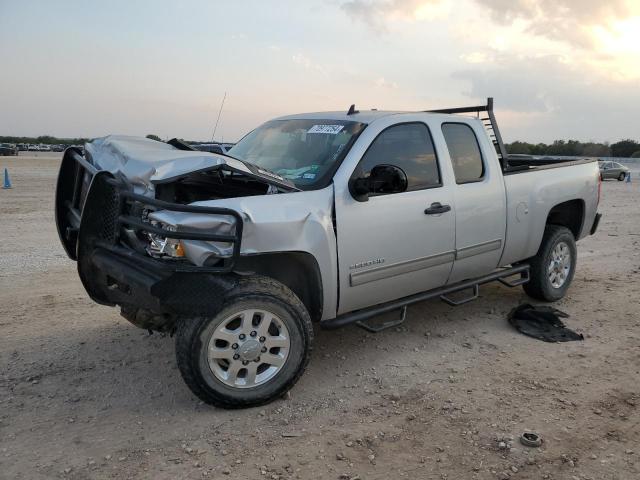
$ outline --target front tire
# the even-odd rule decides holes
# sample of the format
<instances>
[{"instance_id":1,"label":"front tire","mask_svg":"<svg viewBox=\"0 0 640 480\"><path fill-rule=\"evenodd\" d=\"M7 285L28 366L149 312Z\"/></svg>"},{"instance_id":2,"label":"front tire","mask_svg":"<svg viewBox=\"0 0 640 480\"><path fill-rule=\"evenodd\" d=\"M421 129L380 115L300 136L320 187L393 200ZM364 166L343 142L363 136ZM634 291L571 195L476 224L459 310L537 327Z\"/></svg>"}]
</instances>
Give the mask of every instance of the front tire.
<instances>
[{"instance_id":1,"label":"front tire","mask_svg":"<svg viewBox=\"0 0 640 480\"><path fill-rule=\"evenodd\" d=\"M528 295L536 299L551 302L563 298L570 285L574 275L577 261L577 250L573 233L565 227L554 225L547 225L544 234L540 248L536 256L529 259L530 269L530 281L522 286Z\"/></svg>"},{"instance_id":2,"label":"front tire","mask_svg":"<svg viewBox=\"0 0 640 480\"><path fill-rule=\"evenodd\" d=\"M620 173L620 175L618 177L618 181L624 181L626 177L626 174L624 173Z\"/></svg>"},{"instance_id":3,"label":"front tire","mask_svg":"<svg viewBox=\"0 0 640 480\"><path fill-rule=\"evenodd\" d=\"M212 317L200 317L181 320L178 325L176 340L176 356L179 369L186 384L198 398L209 404L224 408L243 408L261 405L285 394L296 382L304 371L310 358L313 339L313 327L306 308L294 293L284 285L270 278L254 276L241 279L239 283L228 295L220 312Z\"/></svg>"}]
</instances>

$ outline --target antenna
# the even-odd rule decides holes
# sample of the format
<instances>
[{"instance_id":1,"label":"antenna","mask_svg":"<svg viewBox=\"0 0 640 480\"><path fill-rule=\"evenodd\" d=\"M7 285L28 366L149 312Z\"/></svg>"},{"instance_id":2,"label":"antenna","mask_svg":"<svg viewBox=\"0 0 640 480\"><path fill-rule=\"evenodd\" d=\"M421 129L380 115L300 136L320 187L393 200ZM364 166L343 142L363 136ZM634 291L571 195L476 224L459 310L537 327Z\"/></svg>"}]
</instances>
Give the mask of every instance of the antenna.
<instances>
[{"instance_id":1,"label":"antenna","mask_svg":"<svg viewBox=\"0 0 640 480\"><path fill-rule=\"evenodd\" d=\"M225 91L221 104L217 118L214 128L211 141L213 142L215 137L215 135L218 125L221 115L224 104L226 98L227 92Z\"/></svg>"},{"instance_id":2,"label":"antenna","mask_svg":"<svg viewBox=\"0 0 640 480\"><path fill-rule=\"evenodd\" d=\"M355 109L355 104L352 104L349 109L347 113L347 115L351 115L359 113L359 111Z\"/></svg>"}]
</instances>

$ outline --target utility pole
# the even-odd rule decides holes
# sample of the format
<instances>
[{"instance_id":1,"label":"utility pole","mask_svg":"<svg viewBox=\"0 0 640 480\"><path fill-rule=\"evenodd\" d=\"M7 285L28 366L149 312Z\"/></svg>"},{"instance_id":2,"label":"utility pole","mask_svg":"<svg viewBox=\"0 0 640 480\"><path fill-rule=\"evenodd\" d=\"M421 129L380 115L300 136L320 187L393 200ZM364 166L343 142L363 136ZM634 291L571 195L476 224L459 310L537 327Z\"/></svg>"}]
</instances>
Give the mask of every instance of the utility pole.
<instances>
[{"instance_id":1,"label":"utility pole","mask_svg":"<svg viewBox=\"0 0 640 480\"><path fill-rule=\"evenodd\" d=\"M213 144L218 125L221 115L225 100L226 100L226 95L227 95L226 91L225 91L221 104L217 118L214 128L211 141Z\"/></svg>"}]
</instances>

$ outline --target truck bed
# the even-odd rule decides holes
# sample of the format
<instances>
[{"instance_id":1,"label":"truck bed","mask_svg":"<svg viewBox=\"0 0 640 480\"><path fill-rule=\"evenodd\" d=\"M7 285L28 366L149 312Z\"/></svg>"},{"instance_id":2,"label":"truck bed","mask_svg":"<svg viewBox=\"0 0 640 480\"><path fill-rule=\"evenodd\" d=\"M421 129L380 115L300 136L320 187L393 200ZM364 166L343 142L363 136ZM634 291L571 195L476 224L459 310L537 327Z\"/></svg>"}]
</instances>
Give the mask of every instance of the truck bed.
<instances>
[{"instance_id":1,"label":"truck bed","mask_svg":"<svg viewBox=\"0 0 640 480\"><path fill-rule=\"evenodd\" d=\"M512 156L508 156L507 160L509 168L504 171L504 175L510 175L539 170L543 170L597 162L597 158L584 158L562 157L557 158L549 157L538 157Z\"/></svg>"}]
</instances>

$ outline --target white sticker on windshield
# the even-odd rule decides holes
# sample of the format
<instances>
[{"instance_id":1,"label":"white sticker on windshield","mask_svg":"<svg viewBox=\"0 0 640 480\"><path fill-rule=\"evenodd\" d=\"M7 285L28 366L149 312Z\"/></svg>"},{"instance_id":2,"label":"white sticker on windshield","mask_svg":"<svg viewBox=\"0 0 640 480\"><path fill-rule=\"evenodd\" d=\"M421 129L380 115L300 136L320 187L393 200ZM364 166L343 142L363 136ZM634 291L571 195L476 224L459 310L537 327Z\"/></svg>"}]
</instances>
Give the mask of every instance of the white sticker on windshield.
<instances>
[{"instance_id":1,"label":"white sticker on windshield","mask_svg":"<svg viewBox=\"0 0 640 480\"><path fill-rule=\"evenodd\" d=\"M314 133L321 134L328 134L335 135L339 133L344 127L344 125L314 125L306 132L312 134Z\"/></svg>"}]
</instances>

